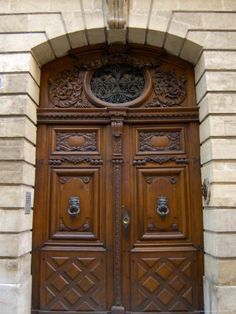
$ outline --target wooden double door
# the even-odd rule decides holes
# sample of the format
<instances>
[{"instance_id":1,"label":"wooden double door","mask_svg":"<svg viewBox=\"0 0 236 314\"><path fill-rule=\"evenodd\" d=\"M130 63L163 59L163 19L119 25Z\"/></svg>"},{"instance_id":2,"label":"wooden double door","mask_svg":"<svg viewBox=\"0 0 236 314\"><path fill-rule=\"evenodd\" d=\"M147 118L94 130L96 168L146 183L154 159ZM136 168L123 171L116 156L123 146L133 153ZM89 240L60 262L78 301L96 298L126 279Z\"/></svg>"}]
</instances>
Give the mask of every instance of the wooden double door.
<instances>
[{"instance_id":1,"label":"wooden double door","mask_svg":"<svg viewBox=\"0 0 236 314\"><path fill-rule=\"evenodd\" d=\"M43 90L41 96L42 107L39 112L36 191L34 221L33 260L33 313L56 313L60 314L91 313L144 313L199 312L202 308L202 232L200 192L199 153L197 111L195 108L146 108L113 105L95 108L61 108L52 96L53 88L45 88L53 83L47 78L55 72L54 65L49 65L43 73ZM64 97L73 84L71 80L65 86ZM68 68L67 60L58 66ZM67 79L64 71L59 82ZM56 77L56 84L62 88ZM50 104L56 104L53 109Z\"/></svg>"}]
</instances>

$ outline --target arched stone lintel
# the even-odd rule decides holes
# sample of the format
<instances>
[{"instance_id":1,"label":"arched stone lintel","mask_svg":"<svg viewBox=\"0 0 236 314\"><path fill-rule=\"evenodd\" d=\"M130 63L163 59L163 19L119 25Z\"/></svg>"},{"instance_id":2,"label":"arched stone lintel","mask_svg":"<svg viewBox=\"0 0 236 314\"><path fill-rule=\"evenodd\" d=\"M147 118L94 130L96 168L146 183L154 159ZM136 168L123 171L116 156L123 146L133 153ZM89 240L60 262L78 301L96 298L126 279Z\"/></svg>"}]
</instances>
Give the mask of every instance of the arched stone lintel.
<instances>
[{"instance_id":1,"label":"arched stone lintel","mask_svg":"<svg viewBox=\"0 0 236 314\"><path fill-rule=\"evenodd\" d=\"M197 62L203 48L199 43L191 41L185 38L173 34L158 30L136 28L116 29L107 30L104 28L93 28L95 29L83 30L62 35L41 43L38 45L32 48L32 53L38 62L40 66L52 61L59 57L67 55L70 48L76 48L94 44L119 42L124 43L134 43L145 44L157 47L164 48L169 54L177 56L195 65Z\"/></svg>"}]
</instances>

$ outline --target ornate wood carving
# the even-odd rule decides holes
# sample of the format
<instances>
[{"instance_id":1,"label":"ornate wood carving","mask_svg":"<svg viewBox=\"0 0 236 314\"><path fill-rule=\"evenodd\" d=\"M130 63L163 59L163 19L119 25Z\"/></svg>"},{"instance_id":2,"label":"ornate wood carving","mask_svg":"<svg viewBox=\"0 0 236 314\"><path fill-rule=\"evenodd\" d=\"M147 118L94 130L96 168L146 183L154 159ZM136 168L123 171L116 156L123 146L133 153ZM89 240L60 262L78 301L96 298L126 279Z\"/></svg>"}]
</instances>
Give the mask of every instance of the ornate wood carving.
<instances>
[{"instance_id":1,"label":"ornate wood carving","mask_svg":"<svg viewBox=\"0 0 236 314\"><path fill-rule=\"evenodd\" d=\"M130 65L140 69L153 69L161 64L158 58L166 53L164 49L158 49L158 51L155 51L155 55L146 56L142 54L138 55L131 52L132 50L129 45L117 44L106 46L103 49L102 53L99 57L95 56L93 58L89 59L83 56L78 54L72 50L70 54L76 61L76 68L78 71L83 70L95 70L100 68L109 64L120 64L122 63Z\"/></svg>"},{"instance_id":2,"label":"ornate wood carving","mask_svg":"<svg viewBox=\"0 0 236 314\"><path fill-rule=\"evenodd\" d=\"M144 131L146 132L140 132L139 135L140 147L140 151L152 151L150 152L157 151L174 151L179 150L181 149L180 138L180 132L148 132Z\"/></svg>"},{"instance_id":3,"label":"ornate wood carving","mask_svg":"<svg viewBox=\"0 0 236 314\"><path fill-rule=\"evenodd\" d=\"M187 158L176 157L170 156L165 156L161 157L145 157L141 159L134 159L133 164L138 166L139 165L144 165L148 162L152 162L156 163L161 164L168 162L174 162L178 164L187 164L189 162Z\"/></svg>"},{"instance_id":4,"label":"ornate wood carving","mask_svg":"<svg viewBox=\"0 0 236 314\"><path fill-rule=\"evenodd\" d=\"M184 111L180 108L178 108L178 111L172 108L166 109L159 109L157 113L155 109L147 109L149 110L141 109L135 110L127 108L127 114L125 118L126 121L131 123L138 122L169 122L174 120L184 122L194 121L198 121L198 108L185 108ZM71 124L77 124L79 120L93 123L95 122L107 122L111 121L111 115L107 109L98 108L100 109L86 109L86 111L80 111L81 109L67 111L59 110L61 111L49 110L45 110L39 109L38 114L38 123L58 123L62 124L64 120ZM119 118L123 119L123 115Z\"/></svg>"},{"instance_id":5,"label":"ornate wood carving","mask_svg":"<svg viewBox=\"0 0 236 314\"><path fill-rule=\"evenodd\" d=\"M82 132L67 132L69 133L61 132L57 132L56 135L56 150L59 151L67 151L69 152L74 151L83 152L92 151L96 151L97 147L96 138L96 132L86 132L88 133Z\"/></svg>"},{"instance_id":6,"label":"ornate wood carving","mask_svg":"<svg viewBox=\"0 0 236 314\"><path fill-rule=\"evenodd\" d=\"M155 94L155 96L153 100L145 105L147 107L165 107L180 106L187 94L187 87L186 89L187 78L184 76L179 76L178 78L174 70L170 70L166 71L160 68L162 67L157 67L153 79L153 87Z\"/></svg>"},{"instance_id":7,"label":"ornate wood carving","mask_svg":"<svg viewBox=\"0 0 236 314\"><path fill-rule=\"evenodd\" d=\"M71 180L78 179L80 179L84 184L88 184L90 180L91 179L87 176L85 176L79 177L81 176L75 177L71 176L65 177L67 176L60 176L60 179L59 180L61 184L64 184Z\"/></svg>"},{"instance_id":8,"label":"ornate wood carving","mask_svg":"<svg viewBox=\"0 0 236 314\"><path fill-rule=\"evenodd\" d=\"M114 211L115 225L114 229L115 247L115 254L114 258L115 262L114 269L115 299L115 303L111 312L115 312L114 307L118 307L119 312L122 313L123 307L121 304L121 165L123 161L122 156L122 135L123 123L122 119L116 118L123 115L119 112L113 112L112 120L111 124L113 139L113 158L114 184Z\"/></svg>"},{"instance_id":9,"label":"ornate wood carving","mask_svg":"<svg viewBox=\"0 0 236 314\"><path fill-rule=\"evenodd\" d=\"M82 108L91 107L86 100L87 99L82 99L83 82L80 76L80 72L75 69L71 71L65 70L59 75L54 78L50 78L48 81L48 85L49 87L48 92L49 98L52 103L55 107L62 108L76 108L80 107Z\"/></svg>"},{"instance_id":10,"label":"ornate wood carving","mask_svg":"<svg viewBox=\"0 0 236 314\"><path fill-rule=\"evenodd\" d=\"M90 232L92 229L91 223L90 222L88 218L87 218L85 222L84 222L80 225L74 228L68 226L64 220L65 219L61 218L61 222L58 229L60 231L65 231L82 232Z\"/></svg>"},{"instance_id":11,"label":"ornate wood carving","mask_svg":"<svg viewBox=\"0 0 236 314\"><path fill-rule=\"evenodd\" d=\"M110 64L97 69L93 74L90 83L93 94L98 98L106 102L115 104L120 103L125 103L133 100L139 97L144 90L145 82L144 76L141 70L131 65L125 64Z\"/></svg>"},{"instance_id":12,"label":"ornate wood carving","mask_svg":"<svg viewBox=\"0 0 236 314\"><path fill-rule=\"evenodd\" d=\"M201 300L202 256L196 250L201 243L201 200L199 188L198 131L198 109L195 105L193 87L194 79L190 64L164 54L162 50L136 45L110 46L98 45L79 49L75 53L45 65L42 70L41 104L38 113L38 154L35 209L34 218L34 251L33 278L34 282L33 311L47 312L86 312L120 314L126 312L144 313L202 311ZM139 97L125 103L107 103L93 95L91 89L86 91L94 72L98 74L102 67L109 67L114 64L134 67L144 77L145 85ZM111 77L109 90L118 90L123 96L123 84L132 84L130 77ZM67 211L70 196L80 197L81 210L78 215L70 216ZM169 215L164 217L156 213L157 199L164 196L168 198ZM93 135L87 142L84 135L96 130L95 144ZM180 75L186 75L188 82L182 79ZM138 132L145 133L141 140ZM57 141L56 132L61 133ZM123 97L117 93L114 97ZM130 226L126 227L130 218Z\"/></svg>"},{"instance_id":13,"label":"ornate wood carving","mask_svg":"<svg viewBox=\"0 0 236 314\"><path fill-rule=\"evenodd\" d=\"M61 158L57 158L49 159L49 165L54 166L59 166L65 163L79 164L82 163L89 163L92 165L99 165L103 164L103 160L101 159L93 159L89 157L83 157L79 158L75 157L59 157Z\"/></svg>"}]
</instances>

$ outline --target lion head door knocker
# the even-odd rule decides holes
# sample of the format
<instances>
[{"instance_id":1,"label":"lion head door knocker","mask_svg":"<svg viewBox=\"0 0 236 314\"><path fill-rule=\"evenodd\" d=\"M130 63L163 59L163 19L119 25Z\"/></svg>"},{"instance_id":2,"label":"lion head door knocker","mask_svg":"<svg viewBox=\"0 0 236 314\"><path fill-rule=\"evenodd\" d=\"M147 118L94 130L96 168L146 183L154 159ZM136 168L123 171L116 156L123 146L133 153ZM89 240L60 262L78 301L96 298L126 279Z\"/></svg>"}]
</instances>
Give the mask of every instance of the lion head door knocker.
<instances>
[{"instance_id":1,"label":"lion head door knocker","mask_svg":"<svg viewBox=\"0 0 236 314\"><path fill-rule=\"evenodd\" d=\"M68 214L73 217L74 217L80 213L80 201L79 197L75 196L71 196L69 200L69 208L67 210Z\"/></svg>"},{"instance_id":2,"label":"lion head door knocker","mask_svg":"<svg viewBox=\"0 0 236 314\"><path fill-rule=\"evenodd\" d=\"M164 196L161 196L157 198L157 205L156 212L162 217L164 217L168 215L170 211L168 207L168 197Z\"/></svg>"}]
</instances>

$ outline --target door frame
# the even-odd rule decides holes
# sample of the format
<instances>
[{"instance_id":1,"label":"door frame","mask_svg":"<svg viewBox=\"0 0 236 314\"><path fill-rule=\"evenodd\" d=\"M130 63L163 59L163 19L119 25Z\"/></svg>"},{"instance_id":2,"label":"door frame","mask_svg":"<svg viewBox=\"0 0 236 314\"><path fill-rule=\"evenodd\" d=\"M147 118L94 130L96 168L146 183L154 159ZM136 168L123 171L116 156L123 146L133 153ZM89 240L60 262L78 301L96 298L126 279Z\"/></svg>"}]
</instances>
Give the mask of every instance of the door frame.
<instances>
[{"instance_id":1,"label":"door frame","mask_svg":"<svg viewBox=\"0 0 236 314\"><path fill-rule=\"evenodd\" d=\"M117 137L116 133L121 131L117 131L120 127L122 119L122 116L126 110L115 108L111 108L109 114L111 118L111 121L113 124L114 133L113 136ZM150 124L153 116L158 117L162 122L171 118L174 112L171 107L171 109L167 111L163 114L156 114L156 110L149 111L149 116L147 117L141 114L136 116L137 121L143 121L147 122L147 119L150 119ZM51 121L57 121L57 123L61 123L59 111L55 112L51 111L50 113L46 113L46 110L40 110L38 115L39 119L39 123L51 123ZM196 121L198 115L197 108L190 108L183 115L183 112L178 115L179 121L184 118L183 122L189 119L189 121ZM73 117L73 113L71 109L71 118L66 121L73 124L75 123L76 113ZM76 55L76 54L85 52L85 49L76 49L71 52L72 55ZM163 50L148 47L160 55L163 53ZM181 64L187 64L186 62L178 59L174 57L169 57L173 62L177 60L181 62ZM118 153L113 157L116 157L118 162L120 157ZM98 49L98 46L90 48L93 49ZM117 202L120 197L118 194ZM145 51L146 47L142 46ZM194 92L190 89L190 93ZM116 116L120 116L119 120ZM92 118L92 113L90 118L88 119ZM120 228L119 224L117 227ZM193 99L195 97L192 95ZM45 96L42 96L42 100L43 98ZM119 283L118 288L119 290ZM139 45L134 45L137 46ZM116 177L115 180L116 182ZM118 245L118 240L117 243Z\"/></svg>"}]
</instances>

